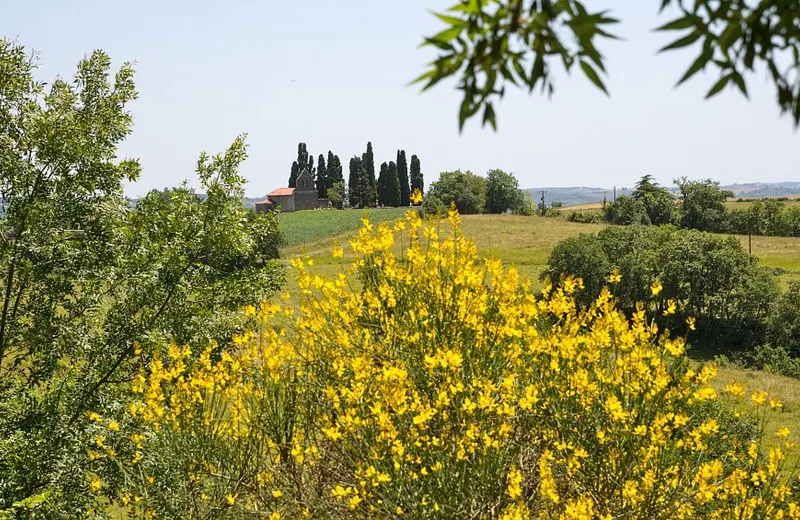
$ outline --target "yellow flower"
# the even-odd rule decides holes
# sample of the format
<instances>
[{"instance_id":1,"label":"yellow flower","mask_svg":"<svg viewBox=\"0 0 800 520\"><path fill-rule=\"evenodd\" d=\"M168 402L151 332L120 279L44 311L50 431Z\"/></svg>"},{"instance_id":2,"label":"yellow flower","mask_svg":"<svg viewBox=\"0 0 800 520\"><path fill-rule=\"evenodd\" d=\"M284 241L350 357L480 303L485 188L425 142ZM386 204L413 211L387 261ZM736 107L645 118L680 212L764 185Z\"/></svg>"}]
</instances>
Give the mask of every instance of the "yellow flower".
<instances>
[{"instance_id":1,"label":"yellow flower","mask_svg":"<svg viewBox=\"0 0 800 520\"><path fill-rule=\"evenodd\" d=\"M686 324L687 324L690 331L695 331L696 329L696 319L693 317L687 317L686 320Z\"/></svg>"},{"instance_id":2,"label":"yellow flower","mask_svg":"<svg viewBox=\"0 0 800 520\"><path fill-rule=\"evenodd\" d=\"M101 416L97 413L93 411L91 412L87 412L87 416L90 421L95 422L100 422L101 420Z\"/></svg>"},{"instance_id":3,"label":"yellow flower","mask_svg":"<svg viewBox=\"0 0 800 520\"><path fill-rule=\"evenodd\" d=\"M102 486L102 482L100 478L96 476L94 476L91 481L90 484L90 488L93 493L95 493L99 492Z\"/></svg>"},{"instance_id":4,"label":"yellow flower","mask_svg":"<svg viewBox=\"0 0 800 520\"><path fill-rule=\"evenodd\" d=\"M509 473L508 480L508 485L507 492L508 496L512 499L518 498L522 493L521 483L523 479L522 474L516 468L512 467Z\"/></svg>"},{"instance_id":5,"label":"yellow flower","mask_svg":"<svg viewBox=\"0 0 800 520\"><path fill-rule=\"evenodd\" d=\"M621 282L622 277L619 271L615 268L612 272L608 279L608 282L613 284Z\"/></svg>"},{"instance_id":6,"label":"yellow flower","mask_svg":"<svg viewBox=\"0 0 800 520\"><path fill-rule=\"evenodd\" d=\"M234 494L227 494L226 497L226 503L229 505L234 505L235 502L238 496L238 492Z\"/></svg>"},{"instance_id":7,"label":"yellow flower","mask_svg":"<svg viewBox=\"0 0 800 520\"><path fill-rule=\"evenodd\" d=\"M765 403L767 398L767 393L763 391L757 391L752 394L751 398L751 402L755 405L761 405Z\"/></svg>"},{"instance_id":8,"label":"yellow flower","mask_svg":"<svg viewBox=\"0 0 800 520\"><path fill-rule=\"evenodd\" d=\"M336 247L331 250L331 254L333 258L342 258L344 252L343 248L340 247Z\"/></svg>"},{"instance_id":9,"label":"yellow flower","mask_svg":"<svg viewBox=\"0 0 800 520\"><path fill-rule=\"evenodd\" d=\"M113 432L117 432L120 430L120 426L118 422L113 420L108 423L107 428L109 431Z\"/></svg>"},{"instance_id":10,"label":"yellow flower","mask_svg":"<svg viewBox=\"0 0 800 520\"><path fill-rule=\"evenodd\" d=\"M423 201L423 196L421 191L417 188L412 193L410 197L410 201L411 201L413 205L417 206L421 204Z\"/></svg>"},{"instance_id":11,"label":"yellow flower","mask_svg":"<svg viewBox=\"0 0 800 520\"><path fill-rule=\"evenodd\" d=\"M725 392L738 397L742 397L744 394L744 389L741 383L733 382L727 384L724 388Z\"/></svg>"},{"instance_id":12,"label":"yellow flower","mask_svg":"<svg viewBox=\"0 0 800 520\"><path fill-rule=\"evenodd\" d=\"M274 512L270 514L269 519L270 520L280 520L281 518L281 516L279 512Z\"/></svg>"},{"instance_id":13,"label":"yellow flower","mask_svg":"<svg viewBox=\"0 0 800 520\"><path fill-rule=\"evenodd\" d=\"M281 490L277 489L272 492L272 496L275 498L280 498L283 494Z\"/></svg>"},{"instance_id":14,"label":"yellow flower","mask_svg":"<svg viewBox=\"0 0 800 520\"><path fill-rule=\"evenodd\" d=\"M404 512L402 508L399 506L397 506L396 510L396 514L399 516L403 516Z\"/></svg>"},{"instance_id":15,"label":"yellow flower","mask_svg":"<svg viewBox=\"0 0 800 520\"><path fill-rule=\"evenodd\" d=\"M651 293L653 297L657 297L662 291L663 287L660 281L658 280L657 280L652 283L651 288Z\"/></svg>"},{"instance_id":16,"label":"yellow flower","mask_svg":"<svg viewBox=\"0 0 800 520\"><path fill-rule=\"evenodd\" d=\"M790 434L790 430L786 427L782 427L776 431L775 436L781 438L787 438Z\"/></svg>"},{"instance_id":17,"label":"yellow flower","mask_svg":"<svg viewBox=\"0 0 800 520\"><path fill-rule=\"evenodd\" d=\"M783 408L783 404L779 399L775 398L770 398L769 404L771 409L774 410L778 409Z\"/></svg>"}]
</instances>

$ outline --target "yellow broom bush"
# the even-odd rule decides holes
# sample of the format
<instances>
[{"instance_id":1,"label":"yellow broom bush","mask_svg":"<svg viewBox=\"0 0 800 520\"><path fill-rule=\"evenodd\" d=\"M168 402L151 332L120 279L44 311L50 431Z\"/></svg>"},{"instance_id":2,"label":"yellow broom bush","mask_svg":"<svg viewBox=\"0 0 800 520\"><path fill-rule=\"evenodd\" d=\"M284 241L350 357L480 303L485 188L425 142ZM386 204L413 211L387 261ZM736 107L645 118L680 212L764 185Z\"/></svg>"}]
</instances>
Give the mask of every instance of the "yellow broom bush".
<instances>
[{"instance_id":1,"label":"yellow broom bush","mask_svg":"<svg viewBox=\"0 0 800 520\"><path fill-rule=\"evenodd\" d=\"M800 518L783 462L792 444L785 429L767 451L727 409L737 407L742 388L731 384L722 397L708 384L715 375L713 367L692 368L684 354L684 339L657 328L643 306L630 318L617 311L611 290L620 277L610 272L610 287L587 309L578 309L574 297L581 280L569 279L538 294L512 269L479 257L474 245L460 234L458 214L451 210L447 223L422 222L414 211L393 225L373 226L367 221L350 245L355 257L349 272L330 279L313 274L303 259L294 261L302 296L299 305L269 303L245 310L254 319L251 331L235 338L233 352L213 345L196 354L189 346L170 345L132 384L132 399L125 414L113 421L94 415L98 435L88 454L95 462L95 473L87 477L92 491L115 502L135 516L197 518L552 518L575 519L708 518ZM769 395L755 394L752 407L769 409Z\"/></svg>"}]
</instances>

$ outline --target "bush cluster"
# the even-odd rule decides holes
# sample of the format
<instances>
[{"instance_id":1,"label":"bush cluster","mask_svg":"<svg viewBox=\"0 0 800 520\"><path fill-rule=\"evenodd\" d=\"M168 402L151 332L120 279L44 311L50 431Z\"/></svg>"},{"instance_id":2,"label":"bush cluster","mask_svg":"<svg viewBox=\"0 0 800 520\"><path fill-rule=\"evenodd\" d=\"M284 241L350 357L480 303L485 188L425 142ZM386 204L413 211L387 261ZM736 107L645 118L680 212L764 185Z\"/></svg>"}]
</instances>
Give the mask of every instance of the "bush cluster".
<instances>
[{"instance_id":1,"label":"bush cluster","mask_svg":"<svg viewBox=\"0 0 800 520\"><path fill-rule=\"evenodd\" d=\"M642 306L628 319L615 303L628 281L609 270L611 286L586 305L578 303L582 280L571 277L537 295L515 270L478 256L474 245L460 234L458 213L451 210L447 224L423 223L414 211L392 227L366 223L350 245L355 255L349 272L328 278L310 272L310 260L295 259L301 303L266 303L245 309L254 322L251 330L233 338L234 349L169 345L133 381L128 406L113 416L86 415L96 433L87 453L94 467L87 481L92 492L138 516L262 518L584 518L797 518L799 513L782 466L791 445L785 428L764 455L751 424L722 409L744 411L742 386L731 382L719 396L711 385L715 369L691 365L684 354L686 340L659 328ZM783 405L759 391L748 402L760 412Z\"/></svg>"}]
</instances>

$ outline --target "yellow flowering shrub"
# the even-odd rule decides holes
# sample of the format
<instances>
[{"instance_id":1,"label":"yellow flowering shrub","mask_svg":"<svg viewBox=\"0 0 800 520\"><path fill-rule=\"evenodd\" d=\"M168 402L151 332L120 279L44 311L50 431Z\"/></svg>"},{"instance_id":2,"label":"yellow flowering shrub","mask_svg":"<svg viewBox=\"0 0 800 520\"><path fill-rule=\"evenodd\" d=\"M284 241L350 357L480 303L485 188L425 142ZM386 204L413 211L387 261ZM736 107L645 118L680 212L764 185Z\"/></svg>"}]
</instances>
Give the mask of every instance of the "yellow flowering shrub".
<instances>
[{"instance_id":1,"label":"yellow flowering shrub","mask_svg":"<svg viewBox=\"0 0 800 520\"><path fill-rule=\"evenodd\" d=\"M606 289L589 309L580 310L574 300L582 281L571 278L538 294L512 269L478 256L475 246L461 235L458 215L452 210L446 222L422 222L414 211L393 226L365 224L349 245L354 254L351 271L330 279L312 273L302 259L293 261L302 295L299 306L268 303L245 311L254 318L251 330L233 339L234 350L211 345L195 356L189 347L171 346L132 382L133 397L125 416L112 423L92 416L93 423L108 436L91 448L98 474L110 482L91 486L136 514L200 518L227 516L342 518L616 518L800 518L782 464L791 445L786 430L764 455L758 442L728 433L718 401L739 399L741 387L730 385L720 397L709 384L716 372L709 366L693 369L684 354L684 339L658 330L643 308L628 318L616 308L612 293ZM770 407L769 396L758 394L748 406ZM117 445L113 462L108 455L109 445Z\"/></svg>"}]
</instances>

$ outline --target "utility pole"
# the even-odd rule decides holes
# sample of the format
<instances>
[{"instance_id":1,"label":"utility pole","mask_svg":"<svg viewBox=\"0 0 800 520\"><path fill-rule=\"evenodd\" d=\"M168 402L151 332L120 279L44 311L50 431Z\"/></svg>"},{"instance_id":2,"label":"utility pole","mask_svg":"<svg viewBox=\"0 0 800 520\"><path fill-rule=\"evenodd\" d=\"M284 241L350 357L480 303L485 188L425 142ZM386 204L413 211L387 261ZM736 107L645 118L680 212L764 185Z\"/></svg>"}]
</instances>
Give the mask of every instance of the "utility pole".
<instances>
[{"instance_id":1,"label":"utility pole","mask_svg":"<svg viewBox=\"0 0 800 520\"><path fill-rule=\"evenodd\" d=\"M541 190L543 191L540 191L541 196L540 199L540 208L541 216L545 216L546 212L545 196L546 192L547 191Z\"/></svg>"}]
</instances>

